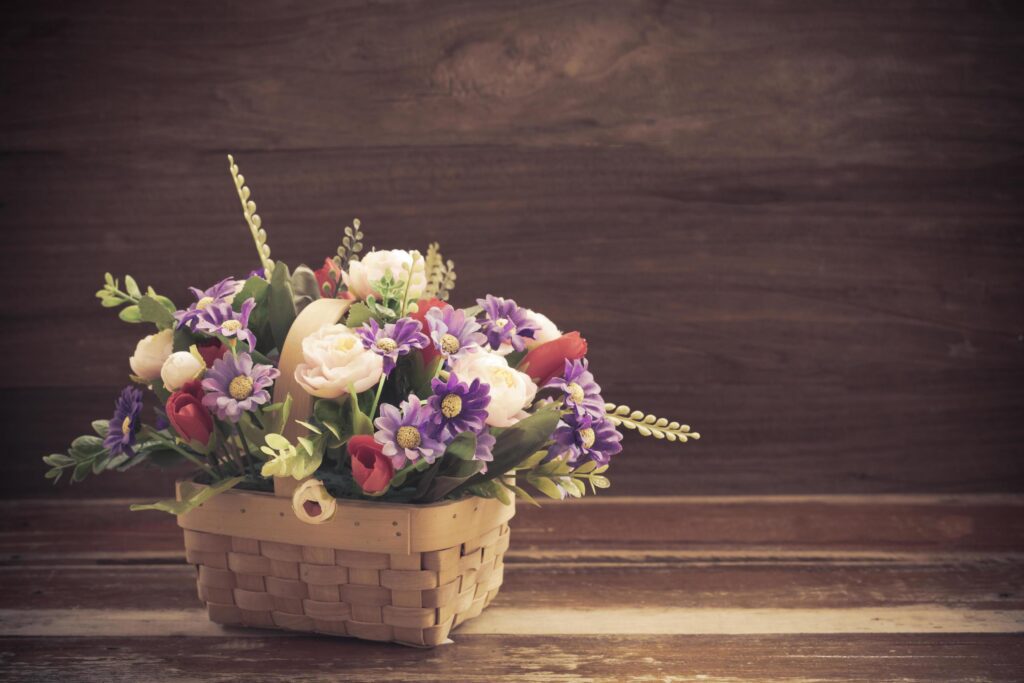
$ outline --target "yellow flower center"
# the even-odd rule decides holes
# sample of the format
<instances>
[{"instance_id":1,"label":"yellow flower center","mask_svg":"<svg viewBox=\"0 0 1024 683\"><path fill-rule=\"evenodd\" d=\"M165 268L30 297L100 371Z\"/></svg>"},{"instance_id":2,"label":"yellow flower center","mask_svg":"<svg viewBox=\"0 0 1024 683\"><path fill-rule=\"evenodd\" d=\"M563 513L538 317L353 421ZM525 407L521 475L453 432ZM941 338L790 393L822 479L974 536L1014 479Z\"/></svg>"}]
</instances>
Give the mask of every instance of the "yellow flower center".
<instances>
[{"instance_id":1,"label":"yellow flower center","mask_svg":"<svg viewBox=\"0 0 1024 683\"><path fill-rule=\"evenodd\" d=\"M583 428L579 433L583 447L589 449L595 444L596 434L592 428Z\"/></svg>"},{"instance_id":2,"label":"yellow flower center","mask_svg":"<svg viewBox=\"0 0 1024 683\"><path fill-rule=\"evenodd\" d=\"M498 368L492 373L493 379L504 382L508 389L513 389L516 385L516 376L513 370L506 368Z\"/></svg>"},{"instance_id":3,"label":"yellow flower center","mask_svg":"<svg viewBox=\"0 0 1024 683\"><path fill-rule=\"evenodd\" d=\"M455 394L447 394L441 402L441 411L443 416L450 419L460 415L462 408L462 400L460 396Z\"/></svg>"},{"instance_id":4,"label":"yellow flower center","mask_svg":"<svg viewBox=\"0 0 1024 683\"><path fill-rule=\"evenodd\" d=\"M377 340L375 344L377 348L381 350L385 353L391 353L397 349L397 343L391 338L384 337L378 340Z\"/></svg>"},{"instance_id":5,"label":"yellow flower center","mask_svg":"<svg viewBox=\"0 0 1024 683\"><path fill-rule=\"evenodd\" d=\"M496 329L500 330L505 328L509 323L508 319L504 318L498 318L494 320L493 325Z\"/></svg>"},{"instance_id":6,"label":"yellow flower center","mask_svg":"<svg viewBox=\"0 0 1024 683\"><path fill-rule=\"evenodd\" d=\"M122 434L128 434L130 430L131 426L131 416L126 416L123 421L121 427Z\"/></svg>"},{"instance_id":7,"label":"yellow flower center","mask_svg":"<svg viewBox=\"0 0 1024 683\"><path fill-rule=\"evenodd\" d=\"M208 306L214 301L213 297L205 296L197 301L196 306L196 310L204 310Z\"/></svg>"},{"instance_id":8,"label":"yellow flower center","mask_svg":"<svg viewBox=\"0 0 1024 683\"><path fill-rule=\"evenodd\" d=\"M396 442L400 447L409 449L418 447L421 442L421 435L417 428L410 426L401 426L396 433Z\"/></svg>"},{"instance_id":9,"label":"yellow flower center","mask_svg":"<svg viewBox=\"0 0 1024 683\"><path fill-rule=\"evenodd\" d=\"M444 334L441 338L440 342L441 350L445 353L450 355L458 351L460 347L459 340L454 335L448 334Z\"/></svg>"},{"instance_id":10,"label":"yellow flower center","mask_svg":"<svg viewBox=\"0 0 1024 683\"><path fill-rule=\"evenodd\" d=\"M243 400L249 397L253 394L253 382L250 377L243 375L238 375L230 382L229 389L229 393L231 397L237 400Z\"/></svg>"},{"instance_id":11,"label":"yellow flower center","mask_svg":"<svg viewBox=\"0 0 1024 683\"><path fill-rule=\"evenodd\" d=\"M574 403L579 403L583 401L585 397L585 393L582 387L577 382L573 382L567 385L566 390L567 393Z\"/></svg>"},{"instance_id":12,"label":"yellow flower center","mask_svg":"<svg viewBox=\"0 0 1024 683\"><path fill-rule=\"evenodd\" d=\"M222 330L229 332L236 332L242 329L242 323L237 320L227 320L222 325Z\"/></svg>"},{"instance_id":13,"label":"yellow flower center","mask_svg":"<svg viewBox=\"0 0 1024 683\"><path fill-rule=\"evenodd\" d=\"M355 337L351 336L344 336L339 339L336 345L336 347L339 351L346 352L350 351L356 343Z\"/></svg>"}]
</instances>

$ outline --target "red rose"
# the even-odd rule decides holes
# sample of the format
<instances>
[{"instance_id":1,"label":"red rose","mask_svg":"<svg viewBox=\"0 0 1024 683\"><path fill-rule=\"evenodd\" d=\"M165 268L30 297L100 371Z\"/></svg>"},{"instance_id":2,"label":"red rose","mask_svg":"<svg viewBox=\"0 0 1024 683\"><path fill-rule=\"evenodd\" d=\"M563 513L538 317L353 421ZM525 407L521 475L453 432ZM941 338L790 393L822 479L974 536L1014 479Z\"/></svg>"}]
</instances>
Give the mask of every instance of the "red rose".
<instances>
[{"instance_id":1,"label":"red rose","mask_svg":"<svg viewBox=\"0 0 1024 683\"><path fill-rule=\"evenodd\" d=\"M386 490L394 474L394 468L390 459L383 454L383 446L375 441L372 435L357 435L350 438L347 444L348 451L350 455L353 475L356 482L364 492L371 494L381 493Z\"/></svg>"},{"instance_id":2,"label":"red rose","mask_svg":"<svg viewBox=\"0 0 1024 683\"><path fill-rule=\"evenodd\" d=\"M208 410L202 405L201 401L203 394L199 380L194 380L187 383L179 390L174 392L168 399L166 405L167 416L174 429L182 439L189 443L196 442L205 445L209 442L213 427L213 420Z\"/></svg>"},{"instance_id":3,"label":"red rose","mask_svg":"<svg viewBox=\"0 0 1024 683\"><path fill-rule=\"evenodd\" d=\"M314 272L318 285L319 293L322 298L327 298L354 299L354 295L347 291L338 294L339 287L342 281L342 270L331 257L325 259L323 267Z\"/></svg>"},{"instance_id":4,"label":"red rose","mask_svg":"<svg viewBox=\"0 0 1024 683\"><path fill-rule=\"evenodd\" d=\"M196 343L198 352L202 356L207 368L212 367L213 363L223 357L228 350L227 346L222 343L219 339L208 339Z\"/></svg>"},{"instance_id":5,"label":"red rose","mask_svg":"<svg viewBox=\"0 0 1024 683\"><path fill-rule=\"evenodd\" d=\"M563 372L565 360L573 360L583 358L586 354L588 349L586 340L581 337L579 333L574 331L563 335L556 339L538 346L528 352L521 362L520 367L541 386Z\"/></svg>"},{"instance_id":6,"label":"red rose","mask_svg":"<svg viewBox=\"0 0 1024 683\"><path fill-rule=\"evenodd\" d=\"M314 272L318 285L320 296L324 298L332 298L336 295L339 284L342 278L341 273L341 269L332 258L326 258L322 267Z\"/></svg>"},{"instance_id":7,"label":"red rose","mask_svg":"<svg viewBox=\"0 0 1024 683\"><path fill-rule=\"evenodd\" d=\"M417 302L418 310L416 313L409 314L409 317L419 321L422 327L422 332L430 339L429 327L426 320L426 315L429 310L433 308L441 308L447 305L445 301L435 298L421 300ZM434 346L431 340L426 347L421 350L424 364L428 366L432 361L440 355Z\"/></svg>"}]
</instances>

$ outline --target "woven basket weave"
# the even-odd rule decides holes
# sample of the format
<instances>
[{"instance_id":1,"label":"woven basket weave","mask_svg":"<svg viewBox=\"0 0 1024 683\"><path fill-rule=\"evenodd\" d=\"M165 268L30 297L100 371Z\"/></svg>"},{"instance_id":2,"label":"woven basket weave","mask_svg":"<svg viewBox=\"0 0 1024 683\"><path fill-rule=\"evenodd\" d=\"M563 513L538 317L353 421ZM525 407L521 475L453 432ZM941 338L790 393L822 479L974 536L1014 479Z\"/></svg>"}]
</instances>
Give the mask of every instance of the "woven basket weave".
<instances>
[{"instance_id":1,"label":"woven basket weave","mask_svg":"<svg viewBox=\"0 0 1024 683\"><path fill-rule=\"evenodd\" d=\"M186 559L197 567L199 596L213 621L226 624L316 632L420 646L436 646L445 640L452 628L477 615L494 598L503 580L502 558L509 545L509 522L515 506L475 497L426 505L395 504L338 499L334 515L319 524L299 519L293 511L292 496L300 482L289 478L274 478L274 494L229 490L177 518L185 533ZM296 382L293 370L302 360L301 340L322 326L339 321L349 305L348 301L321 298L307 306L291 325L278 362L281 375L274 385L274 402L292 396L291 416L303 419L311 413L312 399ZM281 433L292 440L301 433L298 423L291 419Z\"/></svg>"},{"instance_id":2,"label":"woven basket weave","mask_svg":"<svg viewBox=\"0 0 1024 683\"><path fill-rule=\"evenodd\" d=\"M509 521L515 509L497 501L474 498L423 506L374 503L339 500L336 513L326 524L308 525L295 518L289 500L269 494L227 491L177 519L184 532L187 561L196 566L199 597L207 607L210 620L224 624L305 631L422 646L435 646L446 640L451 629L476 616L495 598L503 579L503 556L509 545Z\"/></svg>"}]
</instances>

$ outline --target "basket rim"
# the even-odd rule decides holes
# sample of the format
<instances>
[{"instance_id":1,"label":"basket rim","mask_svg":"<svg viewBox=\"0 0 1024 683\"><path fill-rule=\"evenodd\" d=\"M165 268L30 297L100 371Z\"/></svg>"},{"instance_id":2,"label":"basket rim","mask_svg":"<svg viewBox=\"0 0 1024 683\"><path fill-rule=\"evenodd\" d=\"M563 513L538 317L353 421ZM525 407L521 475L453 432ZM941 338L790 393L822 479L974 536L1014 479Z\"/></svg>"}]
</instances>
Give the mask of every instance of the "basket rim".
<instances>
[{"instance_id":1,"label":"basket rim","mask_svg":"<svg viewBox=\"0 0 1024 683\"><path fill-rule=\"evenodd\" d=\"M507 522L515 515L515 501L507 505L498 500L469 496L456 500L421 505L337 499L337 507L332 518L318 524L309 524L295 516L290 499L259 491L229 490L177 517L178 526L189 530L272 542L368 552L401 553L426 552L454 547ZM182 479L176 487L180 499L182 482L197 485L189 479Z\"/></svg>"}]
</instances>

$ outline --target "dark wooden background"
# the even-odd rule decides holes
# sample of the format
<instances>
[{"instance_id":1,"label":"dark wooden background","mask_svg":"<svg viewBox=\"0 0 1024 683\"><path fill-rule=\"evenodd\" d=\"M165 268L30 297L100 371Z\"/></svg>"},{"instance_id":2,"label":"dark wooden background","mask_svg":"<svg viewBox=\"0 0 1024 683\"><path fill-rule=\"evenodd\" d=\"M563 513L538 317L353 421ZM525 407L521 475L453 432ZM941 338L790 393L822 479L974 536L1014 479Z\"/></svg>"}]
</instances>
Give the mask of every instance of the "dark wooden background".
<instances>
[{"instance_id":1,"label":"dark wooden background","mask_svg":"<svg viewBox=\"0 0 1024 683\"><path fill-rule=\"evenodd\" d=\"M1020 492L1024 487L1024 276L1021 21L1011 2L506 2L19 3L4 10L2 57L0 390L4 457L0 491L9 496L49 494L39 459L107 415L128 371L127 358L143 328L123 325L92 298L104 271L128 272L183 302L186 288L251 270L255 258L226 169L225 153L233 151L254 190L276 256L291 264L319 262L336 247L342 226L358 215L370 242L382 248L421 247L437 239L458 265L457 304L488 292L513 297L590 339L592 363L609 398L690 422L706 439L682 448L632 438L614 466L614 493ZM100 479L75 488L80 495L160 495L166 481L148 474Z\"/></svg>"}]
</instances>

